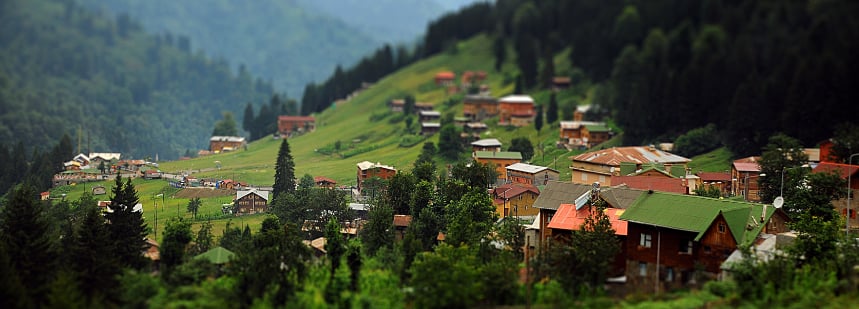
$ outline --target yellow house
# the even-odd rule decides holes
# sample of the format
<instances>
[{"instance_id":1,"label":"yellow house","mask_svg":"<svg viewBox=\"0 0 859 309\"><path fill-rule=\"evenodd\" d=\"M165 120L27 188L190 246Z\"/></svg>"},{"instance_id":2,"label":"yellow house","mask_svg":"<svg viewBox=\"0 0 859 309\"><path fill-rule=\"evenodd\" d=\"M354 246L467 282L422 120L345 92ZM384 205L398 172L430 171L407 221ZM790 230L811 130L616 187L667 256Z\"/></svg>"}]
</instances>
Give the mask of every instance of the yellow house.
<instances>
[{"instance_id":1,"label":"yellow house","mask_svg":"<svg viewBox=\"0 0 859 309\"><path fill-rule=\"evenodd\" d=\"M539 212L538 208L533 207L534 202L540 194L539 189L533 185L519 183L503 184L489 191L496 207L496 211L500 218L511 216L536 216Z\"/></svg>"}]
</instances>

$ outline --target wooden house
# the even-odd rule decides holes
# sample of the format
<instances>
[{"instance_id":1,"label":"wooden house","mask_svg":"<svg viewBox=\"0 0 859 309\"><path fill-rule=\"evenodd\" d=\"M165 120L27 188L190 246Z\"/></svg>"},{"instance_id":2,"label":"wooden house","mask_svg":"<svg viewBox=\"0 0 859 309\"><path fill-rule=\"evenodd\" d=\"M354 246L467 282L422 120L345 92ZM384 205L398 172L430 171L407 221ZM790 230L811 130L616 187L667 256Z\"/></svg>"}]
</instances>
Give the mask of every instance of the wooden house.
<instances>
[{"instance_id":1,"label":"wooden house","mask_svg":"<svg viewBox=\"0 0 859 309\"><path fill-rule=\"evenodd\" d=\"M448 71L441 71L443 72L438 72L435 76L434 80L436 85L439 86L448 86L454 84L455 78L456 76L454 72Z\"/></svg>"},{"instance_id":2,"label":"wooden house","mask_svg":"<svg viewBox=\"0 0 859 309\"><path fill-rule=\"evenodd\" d=\"M685 173L689 159L651 147L616 147L585 153L571 157L572 183L590 184L597 182L603 185L612 186L611 177L616 176L627 175L649 164L658 164L673 174ZM632 169L627 173L626 168Z\"/></svg>"},{"instance_id":3,"label":"wooden house","mask_svg":"<svg viewBox=\"0 0 859 309\"><path fill-rule=\"evenodd\" d=\"M389 179L393 177L397 172L395 168L391 166L383 165L380 163L373 163L368 161L364 161L357 164L357 172L356 181L359 192L363 189L363 182L371 178L376 177L383 179Z\"/></svg>"},{"instance_id":4,"label":"wooden house","mask_svg":"<svg viewBox=\"0 0 859 309\"><path fill-rule=\"evenodd\" d=\"M251 214L265 212L267 209L269 198L269 191L266 191L254 189L237 191L235 203L237 214Z\"/></svg>"},{"instance_id":5,"label":"wooden house","mask_svg":"<svg viewBox=\"0 0 859 309\"><path fill-rule=\"evenodd\" d=\"M696 173L700 180L700 185L706 188L713 187L711 188L716 188L720 191L720 196L729 196L734 188L731 188L732 183L731 178L731 173L727 172L700 172Z\"/></svg>"},{"instance_id":6,"label":"wooden house","mask_svg":"<svg viewBox=\"0 0 859 309\"><path fill-rule=\"evenodd\" d=\"M532 122L536 113L534 99L527 95L511 95L499 99L498 109L499 111L499 125L527 126Z\"/></svg>"},{"instance_id":7,"label":"wooden house","mask_svg":"<svg viewBox=\"0 0 859 309\"><path fill-rule=\"evenodd\" d=\"M429 111L433 111L434 107L435 106L431 103L425 102L416 102L414 108L414 112L418 114L422 112Z\"/></svg>"},{"instance_id":8,"label":"wooden house","mask_svg":"<svg viewBox=\"0 0 859 309\"><path fill-rule=\"evenodd\" d=\"M733 195L740 195L744 196L746 201L760 201L758 180L759 180L761 169L757 162L760 160L760 157L748 157L732 161L731 178L733 191Z\"/></svg>"},{"instance_id":9,"label":"wooden house","mask_svg":"<svg viewBox=\"0 0 859 309\"><path fill-rule=\"evenodd\" d=\"M521 153L517 152L491 151L475 151L473 154L473 158L475 162L483 164L488 164L491 166L495 167L498 180L500 182L507 180L506 167L521 162L522 158Z\"/></svg>"},{"instance_id":10,"label":"wooden house","mask_svg":"<svg viewBox=\"0 0 859 309\"><path fill-rule=\"evenodd\" d=\"M210 139L210 144L209 151L216 153L230 151L239 149L246 146L247 142L244 137L234 136L212 136Z\"/></svg>"},{"instance_id":11,"label":"wooden house","mask_svg":"<svg viewBox=\"0 0 859 309\"><path fill-rule=\"evenodd\" d=\"M557 76L552 78L552 89L556 91L567 89L571 86L571 79L568 77Z\"/></svg>"},{"instance_id":12,"label":"wooden house","mask_svg":"<svg viewBox=\"0 0 859 309\"><path fill-rule=\"evenodd\" d=\"M438 122L441 118L441 113L437 111L429 110L431 111L422 111L418 112L420 122Z\"/></svg>"},{"instance_id":13,"label":"wooden house","mask_svg":"<svg viewBox=\"0 0 859 309\"><path fill-rule=\"evenodd\" d=\"M847 198L842 198L833 202L836 211L846 218L851 229L859 228L859 220L857 220L857 209L859 209L859 203L856 202L857 193L859 193L859 165L851 165L838 163L824 162L820 162L812 171L812 173L835 173L843 179L850 182L848 186L852 193L851 197L852 203L848 209Z\"/></svg>"},{"instance_id":14,"label":"wooden house","mask_svg":"<svg viewBox=\"0 0 859 309\"><path fill-rule=\"evenodd\" d=\"M294 134L298 134L302 133L311 132L315 129L315 118L311 116L290 116L282 115L278 117L278 132L281 136L288 137Z\"/></svg>"},{"instance_id":15,"label":"wooden house","mask_svg":"<svg viewBox=\"0 0 859 309\"><path fill-rule=\"evenodd\" d=\"M394 233L396 241L401 241L404 239L406 231L413 217L409 215L394 215L393 218Z\"/></svg>"},{"instance_id":16,"label":"wooden house","mask_svg":"<svg viewBox=\"0 0 859 309\"><path fill-rule=\"evenodd\" d=\"M405 100L403 99L394 99L389 102L388 105L391 112L404 112Z\"/></svg>"},{"instance_id":17,"label":"wooden house","mask_svg":"<svg viewBox=\"0 0 859 309\"><path fill-rule=\"evenodd\" d=\"M575 200L578 204L569 203L560 205L555 215L548 223L546 228L551 231L553 241L565 243L569 241L572 235L573 231L581 230L587 219L595 215L597 209L589 199L594 198L593 191L588 193L584 193L583 198ZM620 246L619 252L613 257L604 257L604 258L613 260L612 266L608 273L610 277L624 276L626 265L626 242L628 234L628 222L618 219L626 210L618 208L607 207L603 209L603 213L609 219L617 241ZM601 195L595 197L601 199Z\"/></svg>"},{"instance_id":18,"label":"wooden house","mask_svg":"<svg viewBox=\"0 0 859 309\"><path fill-rule=\"evenodd\" d=\"M314 181L317 187L333 189L336 185L338 183L334 180L326 177L320 176L314 176Z\"/></svg>"},{"instance_id":19,"label":"wooden house","mask_svg":"<svg viewBox=\"0 0 859 309\"><path fill-rule=\"evenodd\" d=\"M119 161L121 158L121 153L89 153L90 166L98 167L102 162L106 165L110 167L111 163Z\"/></svg>"},{"instance_id":20,"label":"wooden house","mask_svg":"<svg viewBox=\"0 0 859 309\"><path fill-rule=\"evenodd\" d=\"M536 185L545 185L550 181L555 181L559 180L559 172L553 169L546 167L522 163L516 163L506 167L507 181L511 183L518 183Z\"/></svg>"},{"instance_id":21,"label":"wooden house","mask_svg":"<svg viewBox=\"0 0 859 309\"><path fill-rule=\"evenodd\" d=\"M535 216L539 213L539 209L533 207L534 202L540 194L539 189L534 185L518 183L512 183L510 184L504 184L490 190L490 194L496 207L496 212L500 218L510 216L514 216L518 217L525 216L531 217Z\"/></svg>"},{"instance_id":22,"label":"wooden house","mask_svg":"<svg viewBox=\"0 0 859 309\"><path fill-rule=\"evenodd\" d=\"M753 242L762 233L776 234L787 231L787 215L783 211L762 204L649 191L641 195L619 218L628 222L628 236L626 244L626 274L628 286L639 291L663 290L682 287L695 282L697 270L706 277L715 278L720 271L720 266L740 244Z\"/></svg>"},{"instance_id":23,"label":"wooden house","mask_svg":"<svg viewBox=\"0 0 859 309\"><path fill-rule=\"evenodd\" d=\"M472 149L473 152L480 151L491 151L496 152L501 151L502 143L497 139L482 139L471 143Z\"/></svg>"},{"instance_id":24,"label":"wooden house","mask_svg":"<svg viewBox=\"0 0 859 309\"><path fill-rule=\"evenodd\" d=\"M480 121L494 116L498 114L498 100L492 96L484 95L466 95L463 100L463 113L465 117L469 118L473 121Z\"/></svg>"},{"instance_id":25,"label":"wooden house","mask_svg":"<svg viewBox=\"0 0 859 309\"><path fill-rule=\"evenodd\" d=\"M428 136L439 132L441 127L441 124L437 122L422 122L421 125L421 135Z\"/></svg>"}]
</instances>

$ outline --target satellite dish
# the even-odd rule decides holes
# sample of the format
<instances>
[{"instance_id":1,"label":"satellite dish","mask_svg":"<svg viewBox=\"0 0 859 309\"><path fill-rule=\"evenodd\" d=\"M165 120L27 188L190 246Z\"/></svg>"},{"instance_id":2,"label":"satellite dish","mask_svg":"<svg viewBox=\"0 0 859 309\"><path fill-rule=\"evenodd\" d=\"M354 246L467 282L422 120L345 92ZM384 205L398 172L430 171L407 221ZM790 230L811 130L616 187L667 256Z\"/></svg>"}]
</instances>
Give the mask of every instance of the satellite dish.
<instances>
[{"instance_id":1,"label":"satellite dish","mask_svg":"<svg viewBox=\"0 0 859 309\"><path fill-rule=\"evenodd\" d=\"M784 202L784 198L781 196L777 197L776 197L773 202L773 206L777 209L781 208L783 206Z\"/></svg>"}]
</instances>

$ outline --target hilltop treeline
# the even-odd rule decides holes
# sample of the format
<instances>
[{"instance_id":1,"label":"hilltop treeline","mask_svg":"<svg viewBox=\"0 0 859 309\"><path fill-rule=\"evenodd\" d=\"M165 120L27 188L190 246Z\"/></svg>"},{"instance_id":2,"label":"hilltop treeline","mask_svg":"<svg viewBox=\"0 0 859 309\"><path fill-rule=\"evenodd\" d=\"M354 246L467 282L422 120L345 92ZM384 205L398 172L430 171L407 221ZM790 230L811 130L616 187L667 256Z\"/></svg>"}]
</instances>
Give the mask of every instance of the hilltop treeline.
<instances>
[{"instance_id":1,"label":"hilltop treeline","mask_svg":"<svg viewBox=\"0 0 859 309\"><path fill-rule=\"evenodd\" d=\"M245 102L266 102L275 92L269 83L254 78L242 67L234 74L225 60L211 60L199 52L192 52L192 42L186 37L165 33L153 36L144 33L139 24L124 14L112 20L77 6L72 0L0 1L0 137L9 144L24 140L27 148L45 148L58 140L64 133L74 136L81 135L81 152L122 152L124 157L176 158L186 150L206 147L212 125L226 110L239 115Z\"/></svg>"},{"instance_id":2,"label":"hilltop treeline","mask_svg":"<svg viewBox=\"0 0 859 309\"><path fill-rule=\"evenodd\" d=\"M857 121L859 85L851 76L859 67L855 54L859 54L859 21L853 18L859 11L859 3L845 0L803 1L710 0L698 1L661 0L638 2L618 0L539 1L518 0L500 0L493 4L479 4L445 16L429 25L425 39L417 49L425 57L441 51L458 40L481 32L492 34L496 39L495 57L502 61L515 61L525 89L545 88L556 71L552 59L567 50L572 73L596 84L593 101L624 130L624 144L635 144L672 140L682 133L711 123L716 125L725 144L739 156L758 152L772 133L783 132L811 145L828 137L837 124ZM355 75L356 82L376 80L374 76ZM504 46L512 46L516 54L508 55Z\"/></svg>"}]
</instances>

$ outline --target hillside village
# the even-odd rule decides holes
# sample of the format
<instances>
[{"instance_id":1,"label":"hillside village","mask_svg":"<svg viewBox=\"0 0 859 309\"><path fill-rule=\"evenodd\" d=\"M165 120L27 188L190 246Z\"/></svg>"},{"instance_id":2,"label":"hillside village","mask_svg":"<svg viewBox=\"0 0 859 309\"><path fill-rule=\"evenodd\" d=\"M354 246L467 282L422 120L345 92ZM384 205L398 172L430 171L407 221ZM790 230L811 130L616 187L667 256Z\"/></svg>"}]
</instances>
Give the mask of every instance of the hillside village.
<instances>
[{"instance_id":1,"label":"hillside village","mask_svg":"<svg viewBox=\"0 0 859 309\"><path fill-rule=\"evenodd\" d=\"M599 210L607 216L621 249L613 256L602 257L612 262L607 282L616 293L646 292L700 287L703 282L730 278L732 264L742 260L740 244L752 243L759 250L774 254L790 245L798 235L789 226L791 216L777 205L762 203L758 179L762 177L759 156L736 159L725 172L692 171L690 159L671 153L672 144L599 148L616 134L603 123L587 118L589 106L578 106L570 120L559 119L555 146L562 149L585 151L570 157L571 178L561 179L558 169L532 164L518 151L512 151L497 138L480 138L491 126L534 127L537 111L533 97L526 95L510 95L495 99L486 84L472 84L486 79L486 73L465 71L461 83L454 83L454 72L445 71L435 75L434 84L451 94L467 91L478 91L462 97L462 115L454 116L455 138L465 146L468 166L488 166L494 176L483 190L492 199L496 224L511 219L525 231L521 262L539 257L551 243L567 243L572 232L582 229L586 220ZM64 165L65 171L54 176L54 186L103 180L118 173L127 178L167 179L172 187L188 190L217 190L233 199L222 208L222 215L241 216L267 213L274 197L271 184L249 184L243 180L212 177L198 179L192 172L165 173L158 169L158 164L141 160L122 160L119 153L78 154ZM367 223L373 196L385 194L387 183L404 171L382 162L363 161L354 163L354 182L349 187L323 175L313 176L313 186L343 192L353 216L340 224L345 239L358 237ZM390 113L413 114L420 124L419 134L425 137L440 134L442 113L433 109L437 105L408 98L390 100L386 107ZM831 160L831 142L823 142L820 148L801 149L808 159L803 167L814 173L834 172L846 180L851 179L850 189L859 189L859 166L841 164ZM317 126L315 117L280 115L273 138L288 140L304 135L311 139ZM247 151L249 143L241 136L212 136L209 149L199 151L198 156ZM394 241L402 242L414 215L395 212L389 220L397 232ZM325 255L326 236L310 232L304 243L318 255ZM845 199L833 202L837 213L856 219ZM309 233L317 219L308 219L302 226ZM90 188L93 195L105 194L103 185ZM435 243L445 242L445 233L440 231ZM451 176L451 164L439 172ZM859 229L859 220L854 220L848 228ZM98 203L108 213L108 201ZM553 91L566 87L561 77L561 82ZM151 249L159 244L150 238ZM157 264L159 255L149 254ZM142 204L135 211L143 211Z\"/></svg>"},{"instance_id":2,"label":"hillside village","mask_svg":"<svg viewBox=\"0 0 859 309\"><path fill-rule=\"evenodd\" d=\"M166 57L177 47L181 55L192 55L190 38L137 34L147 61L128 56L102 63L88 58L26 62L54 85L57 68L73 63L82 76L69 84L139 109L139 113L121 112L115 123L132 125L93 129L78 124L76 150L68 132L54 145L0 147L0 187L9 191L0 200L0 271L4 287L0 307L284 308L610 308L855 307L859 288L859 255L855 192L859 190L858 129L849 102L857 94L848 77L855 43L842 40L859 27L848 18L859 5L840 0L817 2L665 2L519 0L474 3L432 22L415 46L385 44L350 67L338 65L327 80L309 82L297 101L239 66L235 80L226 60L211 60L201 51L192 58ZM0 14L25 21L31 16L64 16L94 42L127 47L130 30L140 27L123 14L113 21L62 0L40 0L36 5L14 0ZM58 106L49 112L73 116L74 110L52 100L70 90L31 94L17 74L0 69L0 102L31 96ZM220 87L216 96L166 94L169 87L188 85ZM12 36L16 47L55 24L26 22L28 36ZM140 138L123 130L149 131L184 136ZM18 111L23 123L60 119ZM189 119L147 125L162 113ZM104 71L106 64L133 63L121 73ZM185 131L207 125L217 114L211 134ZM115 84L91 86L93 79L115 80ZM202 69L222 67L226 78ZM142 66L151 78L134 79ZM179 75L182 85L165 77ZM194 74L212 75L217 83Z\"/></svg>"}]
</instances>

